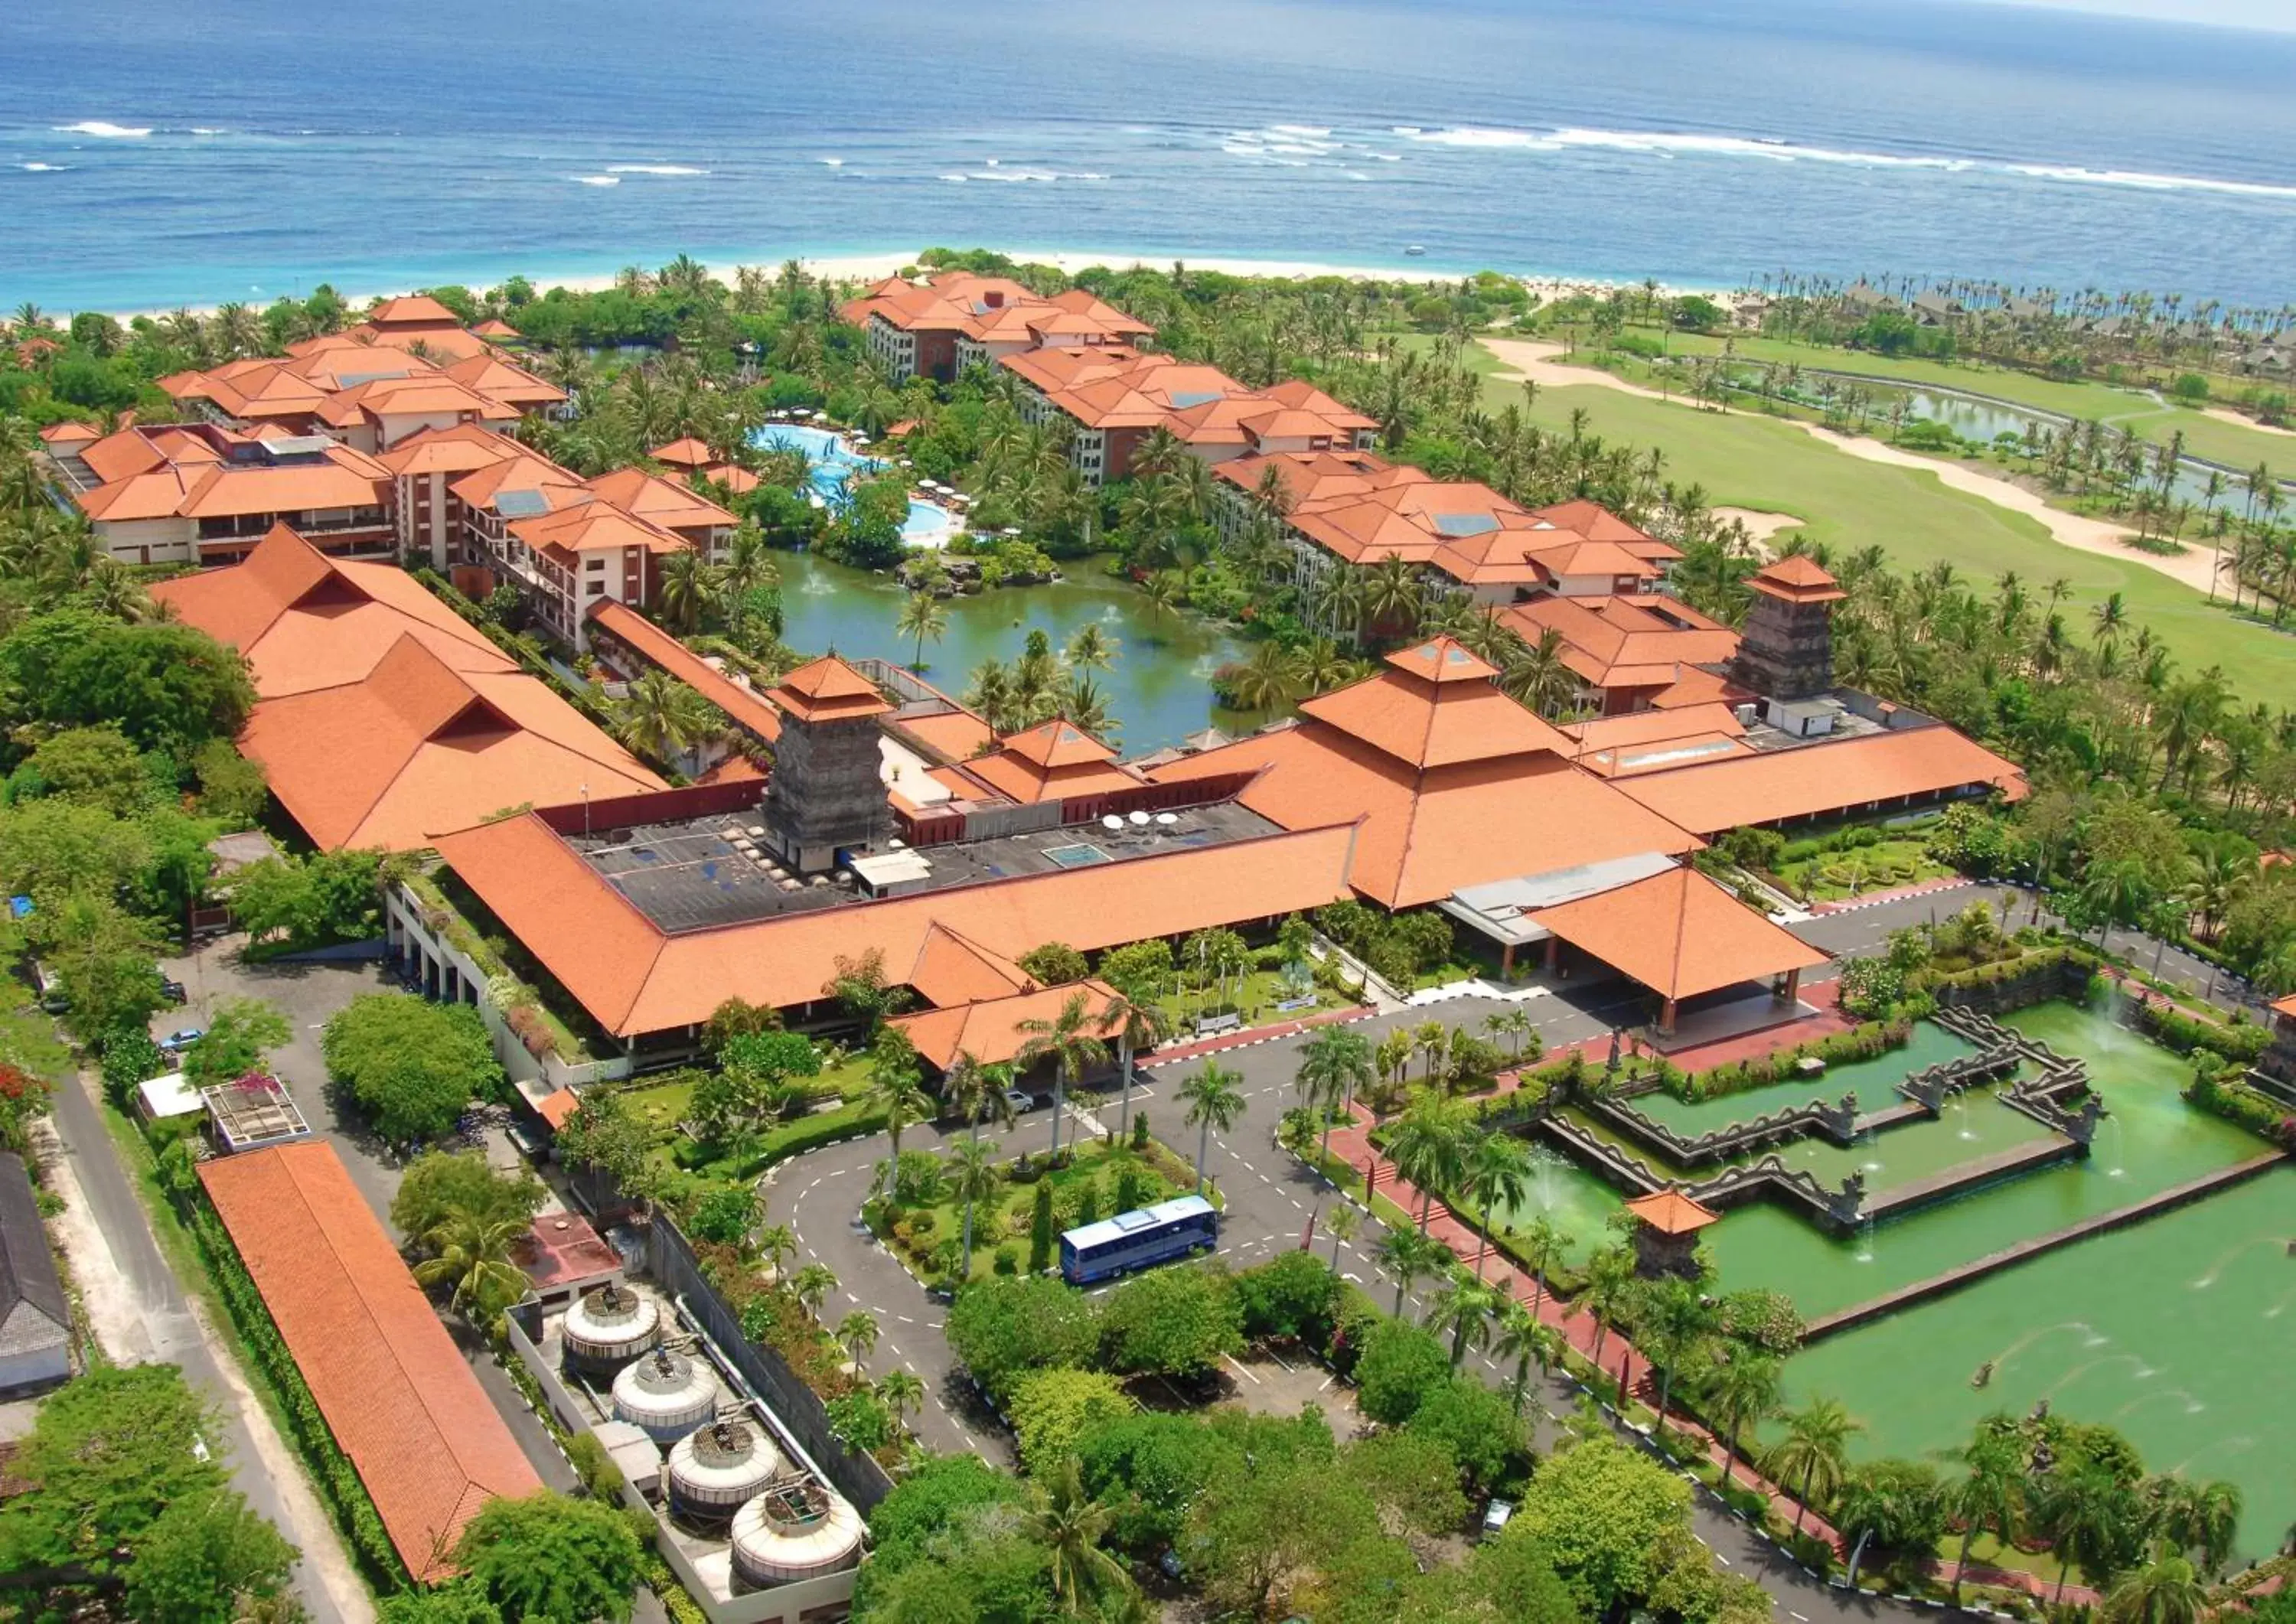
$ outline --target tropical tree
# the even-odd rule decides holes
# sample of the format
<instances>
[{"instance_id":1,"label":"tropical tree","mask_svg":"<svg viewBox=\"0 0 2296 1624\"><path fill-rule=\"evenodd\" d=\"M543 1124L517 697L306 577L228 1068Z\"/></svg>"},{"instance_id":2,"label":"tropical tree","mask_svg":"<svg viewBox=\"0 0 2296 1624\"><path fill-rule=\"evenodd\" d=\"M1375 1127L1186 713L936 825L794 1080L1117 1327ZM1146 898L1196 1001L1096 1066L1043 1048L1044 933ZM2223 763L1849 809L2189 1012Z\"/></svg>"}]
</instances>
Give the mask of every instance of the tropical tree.
<instances>
[{"instance_id":1,"label":"tropical tree","mask_svg":"<svg viewBox=\"0 0 2296 1624\"><path fill-rule=\"evenodd\" d=\"M1741 1437L1777 1411L1783 1386L1779 1361L1768 1356L1739 1349L1716 1366L1704 1382L1704 1399L1723 1423L1726 1448L1725 1484L1729 1482Z\"/></svg>"},{"instance_id":2,"label":"tropical tree","mask_svg":"<svg viewBox=\"0 0 2296 1624\"><path fill-rule=\"evenodd\" d=\"M1462 1364L1470 1344L1480 1349L1488 1340L1492 1316L1506 1300L1500 1290L1478 1279L1462 1275L1452 1276L1436 1294L1429 1311L1430 1328L1451 1333L1450 1358L1455 1369Z\"/></svg>"},{"instance_id":3,"label":"tropical tree","mask_svg":"<svg viewBox=\"0 0 2296 1624\"><path fill-rule=\"evenodd\" d=\"M1441 1243L1415 1228L1385 1228L1374 1251L1379 1267L1394 1276L1397 1284L1393 1316L1401 1316L1406 1298L1418 1282L1440 1273L1451 1262L1451 1254Z\"/></svg>"},{"instance_id":4,"label":"tropical tree","mask_svg":"<svg viewBox=\"0 0 2296 1624\"><path fill-rule=\"evenodd\" d=\"M1324 1120L1320 1148L1327 1154L1332 1114L1345 1111L1357 1091L1374 1081L1373 1050L1369 1039L1351 1026L1327 1025L1317 1028L1301 1046L1293 1086L1306 1102L1317 1108Z\"/></svg>"},{"instance_id":5,"label":"tropical tree","mask_svg":"<svg viewBox=\"0 0 2296 1624\"><path fill-rule=\"evenodd\" d=\"M1055 1596L1068 1614L1080 1615L1089 1596L1121 1588L1127 1581L1122 1565L1100 1547L1114 1519L1114 1513L1086 1492L1076 1456L1064 1456L1052 1471L1032 1477L1022 1525L1033 1543L1046 1553Z\"/></svg>"},{"instance_id":6,"label":"tropical tree","mask_svg":"<svg viewBox=\"0 0 2296 1624\"><path fill-rule=\"evenodd\" d=\"M1325 1229L1332 1240L1331 1271L1336 1277L1340 1271L1340 1254L1342 1245L1352 1241L1359 1230L1361 1219L1357 1209L1343 1202L1335 1205L1332 1211L1323 1219Z\"/></svg>"},{"instance_id":7,"label":"tropical tree","mask_svg":"<svg viewBox=\"0 0 2296 1624\"><path fill-rule=\"evenodd\" d=\"M1775 1482L1793 1482L1798 1504L1794 1530L1799 1534L1813 1498L1830 1502L1840 1490L1847 1472L1847 1441L1864 1429L1836 1399L1818 1398L1801 1409L1786 1414L1784 1436L1767 1451L1763 1468Z\"/></svg>"},{"instance_id":8,"label":"tropical tree","mask_svg":"<svg viewBox=\"0 0 2296 1624\"><path fill-rule=\"evenodd\" d=\"M1225 1135L1242 1112L1245 1102L1238 1086L1242 1080L1241 1073L1209 1060L1180 1086L1177 1097L1187 1107L1185 1122L1200 1128L1200 1145L1197 1161L1197 1193L1201 1194L1206 1181L1210 1134L1216 1128Z\"/></svg>"},{"instance_id":9,"label":"tropical tree","mask_svg":"<svg viewBox=\"0 0 2296 1624\"><path fill-rule=\"evenodd\" d=\"M513 1248L529 1234L529 1222L523 1216L496 1216L458 1210L425 1234L424 1243L435 1254L413 1267L415 1278L424 1286L449 1285L451 1304L470 1324L484 1327L526 1295L529 1283L513 1258Z\"/></svg>"},{"instance_id":10,"label":"tropical tree","mask_svg":"<svg viewBox=\"0 0 2296 1624\"><path fill-rule=\"evenodd\" d=\"M810 1312L817 1313L821 1305L839 1286L838 1277L827 1266L816 1261L806 1265L798 1270L791 1284L791 1293Z\"/></svg>"},{"instance_id":11,"label":"tropical tree","mask_svg":"<svg viewBox=\"0 0 2296 1624\"><path fill-rule=\"evenodd\" d=\"M897 621L897 635L913 637L914 643L913 668L923 670L922 650L926 641L939 642L946 632L948 619L946 608L932 593L925 591L912 592L904 603Z\"/></svg>"},{"instance_id":12,"label":"tropical tree","mask_svg":"<svg viewBox=\"0 0 2296 1624\"><path fill-rule=\"evenodd\" d=\"M2242 1495L2236 1485L2222 1481L2200 1482L2174 1474L2148 1480L2144 1486L2145 1525L2150 1537L2194 1559L2203 1574L2219 1572L2231 1554L2243 1507Z\"/></svg>"},{"instance_id":13,"label":"tropical tree","mask_svg":"<svg viewBox=\"0 0 2296 1624\"><path fill-rule=\"evenodd\" d=\"M1590 1357L1599 1371L1607 1333L1619 1311L1630 1299L1635 1283L1635 1258L1625 1245L1611 1245L1597 1251L1588 1259L1585 1285L1571 1305L1574 1311L1586 1311L1593 1316L1597 1333Z\"/></svg>"},{"instance_id":14,"label":"tropical tree","mask_svg":"<svg viewBox=\"0 0 2296 1624\"><path fill-rule=\"evenodd\" d=\"M1051 1156L1057 1162L1060 1147L1060 1130L1069 1089L1088 1069L1107 1061L1107 1046L1101 1035L1107 1027L1090 1008L1090 995L1079 989L1068 997L1054 1017L1027 1017L1015 1024L1027 1036L1014 1063L1021 1071L1048 1059L1055 1065L1055 1088L1053 1110Z\"/></svg>"},{"instance_id":15,"label":"tropical tree","mask_svg":"<svg viewBox=\"0 0 2296 1624\"><path fill-rule=\"evenodd\" d=\"M1566 1255L1573 1241L1561 1231L1542 1213L1517 1235L1517 1245L1525 1261L1531 1267L1535 1291L1529 1308L1536 1317L1546 1292L1546 1272L1557 1259Z\"/></svg>"},{"instance_id":16,"label":"tropical tree","mask_svg":"<svg viewBox=\"0 0 2296 1624\"><path fill-rule=\"evenodd\" d=\"M857 1370L860 1368L867 1354L873 1349L880 1338L880 1328L875 1317L865 1310L857 1308L842 1316L832 1332L832 1338Z\"/></svg>"},{"instance_id":17,"label":"tropical tree","mask_svg":"<svg viewBox=\"0 0 2296 1624\"><path fill-rule=\"evenodd\" d=\"M1152 997L1139 997L1119 988L1101 1013L1102 1029L1115 1031L1120 1080L1119 1142L1125 1142L1129 1131L1129 1103L1135 1082L1136 1059L1138 1053L1164 1041L1171 1033L1171 1020L1161 1005Z\"/></svg>"},{"instance_id":18,"label":"tropical tree","mask_svg":"<svg viewBox=\"0 0 2296 1624\"><path fill-rule=\"evenodd\" d=\"M1530 1366L1536 1360L1543 1374L1556 1351L1558 1340L1553 1329L1544 1325L1519 1298L1503 1297L1496 1314L1496 1330L1492 1350L1498 1358L1515 1362L1509 1395L1515 1413L1521 1415L1525 1406Z\"/></svg>"},{"instance_id":19,"label":"tropical tree","mask_svg":"<svg viewBox=\"0 0 2296 1624\"><path fill-rule=\"evenodd\" d=\"M892 1415L897 1426L901 1424L908 1414L921 1411L926 1394L924 1383L918 1375L904 1368L896 1368L888 1372L875 1382L876 1396Z\"/></svg>"},{"instance_id":20,"label":"tropical tree","mask_svg":"<svg viewBox=\"0 0 2296 1624\"><path fill-rule=\"evenodd\" d=\"M1460 1175L1467 1131L1466 1120L1456 1103L1425 1087L1416 1090L1410 1103L1389 1132L1388 1154L1398 1172L1421 1193L1416 1224L1421 1232L1425 1231L1435 1188L1454 1186Z\"/></svg>"},{"instance_id":21,"label":"tropical tree","mask_svg":"<svg viewBox=\"0 0 2296 1624\"><path fill-rule=\"evenodd\" d=\"M994 1199L1001 1184L995 1161L995 1148L977 1136L955 1142L944 1156L945 1184L950 1194L964 1204L959 1280L970 1276L975 1203Z\"/></svg>"},{"instance_id":22,"label":"tropical tree","mask_svg":"<svg viewBox=\"0 0 2296 1624\"><path fill-rule=\"evenodd\" d=\"M883 1112L890 1145L881 1194L889 1199L893 1192L903 1133L907 1127L931 1119L933 1104L921 1086L921 1071L915 1049L898 1027L882 1029L871 1052L869 1082L864 1097L866 1112Z\"/></svg>"},{"instance_id":23,"label":"tropical tree","mask_svg":"<svg viewBox=\"0 0 2296 1624\"><path fill-rule=\"evenodd\" d=\"M2106 1597L2101 1612L2107 1624L2198 1624L2208 1612L2205 1590L2193 1564L2181 1554L2164 1552L2145 1566L2127 1577Z\"/></svg>"},{"instance_id":24,"label":"tropical tree","mask_svg":"<svg viewBox=\"0 0 2296 1624\"><path fill-rule=\"evenodd\" d=\"M1645 1292L1636 1329L1645 1353L1657 1365L1660 1381L1659 1410L1661 1420L1669 1413L1671 1387L1677 1371L1718 1325L1718 1312L1694 1285L1685 1280L1669 1277Z\"/></svg>"},{"instance_id":25,"label":"tropical tree","mask_svg":"<svg viewBox=\"0 0 2296 1624\"><path fill-rule=\"evenodd\" d=\"M1981 1427L1970 1445L1956 1453L1964 1474L1948 1489L1948 1508L1962 1530L1953 1587L1953 1597L1958 1604L1972 1546L1980 1533L1990 1532L2006 1545L2017 1539L2025 1515L2025 1462L2013 1432Z\"/></svg>"},{"instance_id":26,"label":"tropical tree","mask_svg":"<svg viewBox=\"0 0 2296 1624\"><path fill-rule=\"evenodd\" d=\"M1474 1264L1475 1278L1481 1280L1483 1261L1489 1247L1494 1209L1518 1207L1528 1196L1532 1161L1526 1144L1503 1129L1484 1132L1472 1140L1463 1159L1462 1190L1480 1210L1480 1230Z\"/></svg>"},{"instance_id":27,"label":"tropical tree","mask_svg":"<svg viewBox=\"0 0 2296 1624\"><path fill-rule=\"evenodd\" d=\"M2133 1554L2143 1523L2143 1510L2133 1489L2113 1472L2094 1464L2054 1472L2043 1486L2034 1513L2035 1531L2046 1538L2061 1569L2054 1604L2062 1608L2070 1576L2076 1566L2093 1586L2109 1581Z\"/></svg>"}]
</instances>

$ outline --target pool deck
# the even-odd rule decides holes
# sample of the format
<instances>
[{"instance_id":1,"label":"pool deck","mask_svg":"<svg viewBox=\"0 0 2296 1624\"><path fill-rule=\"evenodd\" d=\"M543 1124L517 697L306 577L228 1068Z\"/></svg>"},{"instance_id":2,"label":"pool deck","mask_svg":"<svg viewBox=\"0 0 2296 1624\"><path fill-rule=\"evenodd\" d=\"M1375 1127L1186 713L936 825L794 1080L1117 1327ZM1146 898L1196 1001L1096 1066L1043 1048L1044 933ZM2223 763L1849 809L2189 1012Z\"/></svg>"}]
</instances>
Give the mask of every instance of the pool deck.
<instances>
[{"instance_id":1,"label":"pool deck","mask_svg":"<svg viewBox=\"0 0 2296 1624\"><path fill-rule=\"evenodd\" d=\"M2288 1160L2288 1152L2276 1150L2178 1185L2147 1199L2028 1240L1881 1296L1808 1322L1804 1330L1804 1345L1866 1324L1903 1308L1943 1294L1996 1272L2095 1235L2133 1224L2245 1181Z\"/></svg>"}]
</instances>

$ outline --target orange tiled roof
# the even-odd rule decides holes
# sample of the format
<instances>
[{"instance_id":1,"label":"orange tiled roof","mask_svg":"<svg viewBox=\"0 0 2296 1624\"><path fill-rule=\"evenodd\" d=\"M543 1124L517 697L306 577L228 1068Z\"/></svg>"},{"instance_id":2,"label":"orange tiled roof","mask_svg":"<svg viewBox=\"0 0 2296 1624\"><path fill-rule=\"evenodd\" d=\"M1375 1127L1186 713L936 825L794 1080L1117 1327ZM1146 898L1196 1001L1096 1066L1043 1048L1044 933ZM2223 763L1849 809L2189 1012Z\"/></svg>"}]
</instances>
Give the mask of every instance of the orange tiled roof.
<instances>
[{"instance_id":1,"label":"orange tiled roof","mask_svg":"<svg viewBox=\"0 0 2296 1624\"><path fill-rule=\"evenodd\" d=\"M1627 1210L1663 1234L1683 1234L1693 1233L1718 1220L1719 1215L1678 1192L1668 1188L1625 1203Z\"/></svg>"},{"instance_id":2,"label":"orange tiled roof","mask_svg":"<svg viewBox=\"0 0 2296 1624\"><path fill-rule=\"evenodd\" d=\"M459 423L450 427L422 429L397 441L392 447L377 454L376 460L396 477L439 473L460 476L534 456L521 442L480 423Z\"/></svg>"},{"instance_id":3,"label":"orange tiled roof","mask_svg":"<svg viewBox=\"0 0 2296 1624\"><path fill-rule=\"evenodd\" d=\"M1679 680L1694 665L1721 663L1734 656L1739 636L1670 597L1652 594L1620 597L1540 597L1510 608L1505 617L1511 627L1534 645L1549 628L1563 638L1563 662L1594 688L1660 687Z\"/></svg>"},{"instance_id":4,"label":"orange tiled roof","mask_svg":"<svg viewBox=\"0 0 2296 1624\"><path fill-rule=\"evenodd\" d=\"M692 687L738 724L769 742L779 736L781 716L762 695L732 679L627 604L607 597L593 604L588 615L595 625L617 637L653 665Z\"/></svg>"},{"instance_id":5,"label":"orange tiled roof","mask_svg":"<svg viewBox=\"0 0 2296 1624\"><path fill-rule=\"evenodd\" d=\"M1389 656L1390 671L1307 701L1299 707L1303 716L1345 733L1414 768L1426 769L1499 759L1531 752L1574 753L1569 739L1489 683L1496 669L1447 636Z\"/></svg>"},{"instance_id":6,"label":"orange tiled roof","mask_svg":"<svg viewBox=\"0 0 2296 1624\"><path fill-rule=\"evenodd\" d=\"M586 482L591 490L624 511L666 529L731 529L739 522L734 515L683 485L635 466L596 476Z\"/></svg>"},{"instance_id":7,"label":"orange tiled roof","mask_svg":"<svg viewBox=\"0 0 2296 1624\"><path fill-rule=\"evenodd\" d=\"M1748 581L1750 589L1792 603L1810 603L1838 602L1848 596L1833 576L1821 566L1805 555L1794 554L1776 559L1754 574Z\"/></svg>"},{"instance_id":8,"label":"orange tiled roof","mask_svg":"<svg viewBox=\"0 0 2296 1624\"><path fill-rule=\"evenodd\" d=\"M430 847L435 835L526 804L568 805L586 794L602 799L665 787L660 779L539 681L520 673L456 671L412 635L402 636L362 680L260 701L241 737L242 750L265 766L273 793L316 845L328 849L374 847L412 851Z\"/></svg>"},{"instance_id":9,"label":"orange tiled roof","mask_svg":"<svg viewBox=\"0 0 2296 1624\"><path fill-rule=\"evenodd\" d=\"M847 303L840 314L847 322L864 326L873 317L903 331L954 332L984 341L1036 341L1047 336L1131 340L1152 336L1154 329L1078 289L1046 299L1013 279L949 270L916 282L895 276L876 283L863 297Z\"/></svg>"},{"instance_id":10,"label":"orange tiled roof","mask_svg":"<svg viewBox=\"0 0 2296 1624\"><path fill-rule=\"evenodd\" d=\"M629 1036L701 1022L730 995L783 1008L820 997L824 967L837 956L881 951L888 966L916 964L936 927L1007 956L1059 939L1085 951L1314 907L1348 895L1344 867L1353 829L1343 824L1051 873L993 880L667 936L610 887L538 817L528 816L464 830L435 841L461 878L609 1033Z\"/></svg>"},{"instance_id":11,"label":"orange tiled roof","mask_svg":"<svg viewBox=\"0 0 2296 1624\"><path fill-rule=\"evenodd\" d=\"M998 751L965 761L965 769L1004 796L1021 805L1136 788L1143 781L1116 762L1115 752L1094 736L1063 719L1055 719L1005 739Z\"/></svg>"},{"instance_id":12,"label":"orange tiled roof","mask_svg":"<svg viewBox=\"0 0 2296 1624\"><path fill-rule=\"evenodd\" d=\"M436 325L460 326L460 318L440 301L426 294L415 294L388 299L374 304L367 317L367 324L380 328Z\"/></svg>"},{"instance_id":13,"label":"orange tiled roof","mask_svg":"<svg viewBox=\"0 0 2296 1624\"><path fill-rule=\"evenodd\" d=\"M994 742L996 735L984 720L972 711L959 708L945 713L896 718L897 726L951 760L962 762L972 758L981 746Z\"/></svg>"},{"instance_id":14,"label":"orange tiled roof","mask_svg":"<svg viewBox=\"0 0 2296 1624\"><path fill-rule=\"evenodd\" d=\"M1846 810L1980 784L1998 788L2013 801L2028 792L2024 775L2015 765L1941 724L1815 742L1638 775L1620 782L1621 791L1679 825L1706 836L1735 827Z\"/></svg>"},{"instance_id":15,"label":"orange tiled roof","mask_svg":"<svg viewBox=\"0 0 2296 1624\"><path fill-rule=\"evenodd\" d=\"M1827 956L1740 902L1729 892L1685 865L1647 878L1533 913L1531 921L1669 999L1685 998L1827 962Z\"/></svg>"},{"instance_id":16,"label":"orange tiled roof","mask_svg":"<svg viewBox=\"0 0 2296 1624\"><path fill-rule=\"evenodd\" d=\"M595 498L578 500L537 517L513 521L507 529L534 549L558 554L570 560L586 552L636 548L656 555L688 550L691 544L684 537L631 513L613 503Z\"/></svg>"},{"instance_id":17,"label":"orange tiled roof","mask_svg":"<svg viewBox=\"0 0 2296 1624\"><path fill-rule=\"evenodd\" d=\"M563 403L569 398L565 390L488 352L453 363L445 369L447 375L486 398L527 411Z\"/></svg>"},{"instance_id":18,"label":"orange tiled roof","mask_svg":"<svg viewBox=\"0 0 2296 1624\"><path fill-rule=\"evenodd\" d=\"M1085 1030L1106 1039L1118 1029L1103 1014L1118 995L1112 987L1094 979L1051 988L1035 988L1008 995L895 1018L888 1023L906 1031L920 1055L942 1070L947 1070L962 1052L981 1064L1002 1064L1017 1059L1033 1038L1025 1022L1054 1021L1072 997L1085 997L1088 1018Z\"/></svg>"},{"instance_id":19,"label":"orange tiled roof","mask_svg":"<svg viewBox=\"0 0 2296 1624\"><path fill-rule=\"evenodd\" d=\"M929 926L906 982L935 1006L946 1007L997 998L1032 989L1036 984L1014 960L994 952L942 925Z\"/></svg>"},{"instance_id":20,"label":"orange tiled roof","mask_svg":"<svg viewBox=\"0 0 2296 1624\"><path fill-rule=\"evenodd\" d=\"M331 1431L357 1472L398 1553L417 1579L432 1582L453 1572L446 1559L465 1524L489 1499L537 1494L542 1484L330 1144L306 1142L201 1162L200 1177Z\"/></svg>"},{"instance_id":21,"label":"orange tiled roof","mask_svg":"<svg viewBox=\"0 0 2296 1624\"><path fill-rule=\"evenodd\" d=\"M694 437L685 437L654 447L648 454L652 459L669 466L697 470L707 467L718 460L716 455L704 442Z\"/></svg>"},{"instance_id":22,"label":"orange tiled roof","mask_svg":"<svg viewBox=\"0 0 2296 1624\"><path fill-rule=\"evenodd\" d=\"M836 655L827 655L800 666L787 674L768 695L778 709L804 721L846 719L889 713L895 708L884 700L870 679Z\"/></svg>"},{"instance_id":23,"label":"orange tiled roof","mask_svg":"<svg viewBox=\"0 0 2296 1624\"><path fill-rule=\"evenodd\" d=\"M445 664L459 671L504 674L517 670L515 662L396 565L329 558L287 526L276 525L239 564L153 583L152 598L173 605L181 619L236 649L247 659L258 698L267 699L362 681L403 636L412 636Z\"/></svg>"},{"instance_id":24,"label":"orange tiled roof","mask_svg":"<svg viewBox=\"0 0 2296 1624\"><path fill-rule=\"evenodd\" d=\"M1659 562L1678 559L1683 555L1679 548L1648 534L1591 499L1579 498L1533 510L1533 516L1560 529L1573 531L1593 541L1608 541L1620 544L1640 558Z\"/></svg>"},{"instance_id":25,"label":"orange tiled roof","mask_svg":"<svg viewBox=\"0 0 2296 1624\"><path fill-rule=\"evenodd\" d=\"M86 447L80 455L102 483L73 497L91 520L112 522L169 517L222 518L383 506L387 472L373 457L330 441L319 451L272 462L270 451L250 452L244 448L277 443L257 437L203 424L137 427Z\"/></svg>"}]
</instances>

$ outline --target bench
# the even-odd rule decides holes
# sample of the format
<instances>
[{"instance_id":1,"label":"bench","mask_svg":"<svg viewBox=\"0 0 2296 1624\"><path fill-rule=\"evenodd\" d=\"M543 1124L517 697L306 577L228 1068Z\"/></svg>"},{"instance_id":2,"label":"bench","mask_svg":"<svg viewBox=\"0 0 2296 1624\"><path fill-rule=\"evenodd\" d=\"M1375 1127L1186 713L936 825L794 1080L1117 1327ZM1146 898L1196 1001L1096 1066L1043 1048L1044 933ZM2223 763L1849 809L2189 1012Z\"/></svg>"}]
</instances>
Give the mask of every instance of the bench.
<instances>
[{"instance_id":1,"label":"bench","mask_svg":"<svg viewBox=\"0 0 2296 1624\"><path fill-rule=\"evenodd\" d=\"M1319 1001L1314 995L1281 1000L1273 1005L1274 1010L1279 1013L1288 1013L1298 1010L1315 1008Z\"/></svg>"}]
</instances>

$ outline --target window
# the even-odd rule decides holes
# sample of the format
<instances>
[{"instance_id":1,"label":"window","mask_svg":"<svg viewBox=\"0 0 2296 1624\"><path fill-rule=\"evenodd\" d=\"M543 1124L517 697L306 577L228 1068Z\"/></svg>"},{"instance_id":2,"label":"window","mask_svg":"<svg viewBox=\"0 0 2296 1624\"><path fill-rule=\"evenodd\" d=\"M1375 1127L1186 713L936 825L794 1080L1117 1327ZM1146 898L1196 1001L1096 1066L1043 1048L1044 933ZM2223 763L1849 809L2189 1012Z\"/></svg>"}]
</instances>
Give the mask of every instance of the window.
<instances>
[{"instance_id":1,"label":"window","mask_svg":"<svg viewBox=\"0 0 2296 1624\"><path fill-rule=\"evenodd\" d=\"M586 560L586 570L590 573L602 573L605 567L605 559L594 556Z\"/></svg>"},{"instance_id":2,"label":"window","mask_svg":"<svg viewBox=\"0 0 2296 1624\"><path fill-rule=\"evenodd\" d=\"M586 583L586 596L594 598L603 595L605 591L605 584L602 581L590 581Z\"/></svg>"}]
</instances>

